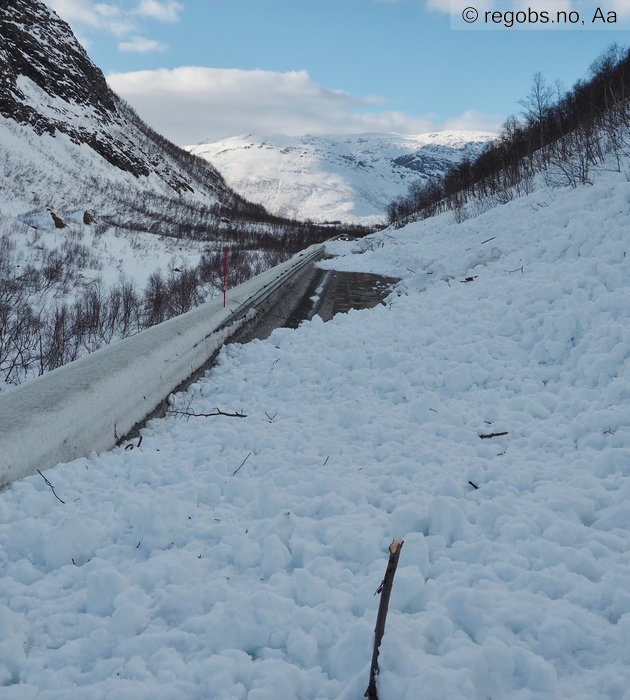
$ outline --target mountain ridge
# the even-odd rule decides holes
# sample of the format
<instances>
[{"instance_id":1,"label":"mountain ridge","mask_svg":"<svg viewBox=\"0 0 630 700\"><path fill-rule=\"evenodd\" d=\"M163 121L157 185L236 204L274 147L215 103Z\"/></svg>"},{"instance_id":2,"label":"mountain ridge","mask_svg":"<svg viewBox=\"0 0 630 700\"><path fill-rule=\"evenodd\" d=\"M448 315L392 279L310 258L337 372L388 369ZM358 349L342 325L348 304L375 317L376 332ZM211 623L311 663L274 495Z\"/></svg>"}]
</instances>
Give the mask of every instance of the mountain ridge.
<instances>
[{"instance_id":1,"label":"mountain ridge","mask_svg":"<svg viewBox=\"0 0 630 700\"><path fill-rule=\"evenodd\" d=\"M0 24L0 116L31 130L38 136L67 136L74 146L86 145L118 171L130 173L137 179L155 176L176 193L196 192L214 199L229 199L234 196L213 167L203 168L192 162L187 153L158 134L142 121L131 107L110 89L103 74L76 39L69 25L47 6L38 0L16 0L3 3ZM102 163L96 163L96 170L103 170ZM116 178L110 171L108 179Z\"/></svg>"},{"instance_id":2,"label":"mountain ridge","mask_svg":"<svg viewBox=\"0 0 630 700\"><path fill-rule=\"evenodd\" d=\"M304 136L263 135L253 133L186 147L188 151L209 161L222 175L228 184L247 199L261 204L275 214L317 221L333 221L377 225L385 221L387 206L394 198L404 194L413 182L441 175L449 166L465 157L474 158L495 135L485 132L470 132L453 130L416 135L380 133Z\"/></svg>"}]
</instances>

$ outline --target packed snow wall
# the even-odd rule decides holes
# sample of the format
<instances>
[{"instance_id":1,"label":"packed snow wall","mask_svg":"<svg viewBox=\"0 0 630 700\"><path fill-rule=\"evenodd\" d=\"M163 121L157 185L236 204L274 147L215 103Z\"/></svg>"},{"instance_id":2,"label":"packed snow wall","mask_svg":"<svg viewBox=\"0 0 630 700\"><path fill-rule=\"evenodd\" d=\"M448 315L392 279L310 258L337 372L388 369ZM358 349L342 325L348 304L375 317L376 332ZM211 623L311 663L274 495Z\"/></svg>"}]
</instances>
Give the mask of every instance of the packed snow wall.
<instances>
[{"instance_id":1,"label":"packed snow wall","mask_svg":"<svg viewBox=\"0 0 630 700\"><path fill-rule=\"evenodd\" d=\"M322 247L314 247L228 291L226 308L220 296L184 314L106 347L67 365L63 366L0 396L0 489L23 477L88 454L111 449L135 426L146 418L166 397L209 360L224 342L255 314L258 307L322 253Z\"/></svg>"}]
</instances>

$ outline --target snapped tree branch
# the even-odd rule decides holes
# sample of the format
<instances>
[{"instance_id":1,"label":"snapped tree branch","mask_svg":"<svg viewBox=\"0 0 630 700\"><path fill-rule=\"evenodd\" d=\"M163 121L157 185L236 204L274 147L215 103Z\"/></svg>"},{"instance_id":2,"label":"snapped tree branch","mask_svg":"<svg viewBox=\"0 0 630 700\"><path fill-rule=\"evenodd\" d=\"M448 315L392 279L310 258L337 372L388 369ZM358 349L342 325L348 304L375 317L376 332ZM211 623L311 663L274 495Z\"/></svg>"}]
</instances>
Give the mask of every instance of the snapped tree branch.
<instances>
[{"instance_id":1,"label":"snapped tree branch","mask_svg":"<svg viewBox=\"0 0 630 700\"><path fill-rule=\"evenodd\" d=\"M217 408L212 413L196 413L187 409L188 410L182 410L170 409L167 411L167 415L184 416L188 418L193 417L210 417L221 416L241 418L245 418L248 416L242 412L229 412L223 411Z\"/></svg>"},{"instance_id":2,"label":"snapped tree branch","mask_svg":"<svg viewBox=\"0 0 630 700\"><path fill-rule=\"evenodd\" d=\"M50 481L44 476L42 472L38 469L37 471L44 480L45 482L50 488L54 496L63 504L65 504L65 500L64 502L56 493L54 487Z\"/></svg>"},{"instance_id":3,"label":"snapped tree branch","mask_svg":"<svg viewBox=\"0 0 630 700\"><path fill-rule=\"evenodd\" d=\"M364 696L370 700L378 700L376 681L379 671L378 659L380 646L384 632L387 613L393 582L401 551L404 541L400 539L394 539L389 548L390 554L385 576L375 595L380 594L381 596L375 629L375 636L372 660L371 663L369 685Z\"/></svg>"}]
</instances>

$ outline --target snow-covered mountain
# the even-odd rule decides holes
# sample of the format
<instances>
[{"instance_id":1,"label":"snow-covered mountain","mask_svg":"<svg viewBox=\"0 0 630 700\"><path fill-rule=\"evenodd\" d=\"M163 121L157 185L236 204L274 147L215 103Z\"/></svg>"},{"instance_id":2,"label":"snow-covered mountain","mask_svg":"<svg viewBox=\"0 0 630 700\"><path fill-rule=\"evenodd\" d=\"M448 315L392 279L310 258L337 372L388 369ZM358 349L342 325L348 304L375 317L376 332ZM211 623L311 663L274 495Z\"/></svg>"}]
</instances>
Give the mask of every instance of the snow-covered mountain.
<instances>
[{"instance_id":1,"label":"snow-covered mountain","mask_svg":"<svg viewBox=\"0 0 630 700\"><path fill-rule=\"evenodd\" d=\"M4 3L0 19L0 140L5 177L0 205L3 212L36 208L41 204L59 208L90 207L100 212L112 214L122 202L143 198L145 208L151 209L146 197L150 195L171 200L183 212L182 204L230 204L234 196L214 168L206 167L153 131L109 88L101 71L93 64L67 24L39 0L16 0L10 4Z\"/></svg>"},{"instance_id":2,"label":"snow-covered mountain","mask_svg":"<svg viewBox=\"0 0 630 700\"><path fill-rule=\"evenodd\" d=\"M291 252L331 233L327 228L304 227L269 216L262 206L248 202L234 192L212 165L169 142L146 125L131 108L109 88L100 69L94 65L65 22L39 0L14 0L0 3L0 380L16 383L35 372L42 373L106 343L184 311L215 293L222 280L222 250L229 247L228 285L232 286L289 256ZM126 295L128 303L125 313L120 301Z\"/></svg>"},{"instance_id":3,"label":"snow-covered mountain","mask_svg":"<svg viewBox=\"0 0 630 700\"><path fill-rule=\"evenodd\" d=\"M304 136L300 137L245 135L189 147L189 151L209 161L221 172L227 183L245 198L263 205L269 210L279 215L318 221L338 221L368 224L380 223L385 219L387 206L395 198L406 193L410 183L441 174L453 163L465 157L473 158L496 135L484 132L446 131L412 136L391 133L330 136Z\"/></svg>"}]
</instances>

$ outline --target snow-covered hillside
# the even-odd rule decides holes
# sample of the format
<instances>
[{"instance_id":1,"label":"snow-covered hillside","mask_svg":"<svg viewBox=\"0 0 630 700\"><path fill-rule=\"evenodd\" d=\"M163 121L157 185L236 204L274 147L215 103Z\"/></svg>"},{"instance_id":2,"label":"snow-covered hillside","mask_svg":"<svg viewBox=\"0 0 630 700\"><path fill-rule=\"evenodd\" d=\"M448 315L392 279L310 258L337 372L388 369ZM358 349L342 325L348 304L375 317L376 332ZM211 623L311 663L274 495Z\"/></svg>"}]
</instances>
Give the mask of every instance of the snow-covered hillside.
<instances>
[{"instance_id":1,"label":"snow-covered hillside","mask_svg":"<svg viewBox=\"0 0 630 700\"><path fill-rule=\"evenodd\" d=\"M175 241L152 235L157 233L180 238L221 227L221 218L237 198L215 169L174 146L153 131L109 89L101 71L93 64L67 24L39 0L17 0L3 7L0 17L0 168L3 175L0 190L0 237L5 236L4 254L11 249L16 257L11 263L16 267L41 266L44 252L63 250L63 246L80 244L92 259L80 273L87 281L100 273L114 280L121 273L143 285L149 273L173 260L198 261L205 244L185 242L178 245L184 256L172 258Z\"/></svg>"},{"instance_id":2,"label":"snow-covered hillside","mask_svg":"<svg viewBox=\"0 0 630 700\"><path fill-rule=\"evenodd\" d=\"M241 411L244 417L173 416L151 422L138 442L57 468L18 483L0 496L0 696L5 700L73 700L108 697L207 700L357 700L367 687L378 596L392 538L404 538L380 657L379 696L382 700L622 700L630 687L630 267L630 185L621 171L593 176L594 185L567 189L544 188L457 225L452 213L355 242L331 244L331 267L385 273L402 279L385 305L275 331L268 340L225 347L214 370L171 403L173 408L198 414Z\"/></svg>"},{"instance_id":3,"label":"snow-covered hillside","mask_svg":"<svg viewBox=\"0 0 630 700\"><path fill-rule=\"evenodd\" d=\"M0 85L1 89L0 108L5 178L11 180L16 159L24 172L34 157L33 185L21 193L26 206L43 195L51 206L63 196L67 205L88 206L121 197L117 189L127 189L127 199L149 192L173 199L173 191L187 196L197 191L197 197L212 204L230 196L230 191L213 168L204 168L146 126L132 110L110 90L101 71L93 64L67 24L39 0L17 0L4 7L0 19ZM17 196L20 192L10 181L4 185ZM37 141L43 134L58 141L57 147L45 139Z\"/></svg>"},{"instance_id":4,"label":"snow-covered hillside","mask_svg":"<svg viewBox=\"0 0 630 700\"><path fill-rule=\"evenodd\" d=\"M413 136L394 134L373 134L299 137L246 135L189 147L189 151L211 162L225 178L227 183L247 199L260 203L275 214L316 221L342 221L369 225L382 223L386 218L387 205L396 197L405 194L411 182L442 174L452 163L479 153L484 144L496 136L488 133L447 131Z\"/></svg>"}]
</instances>

